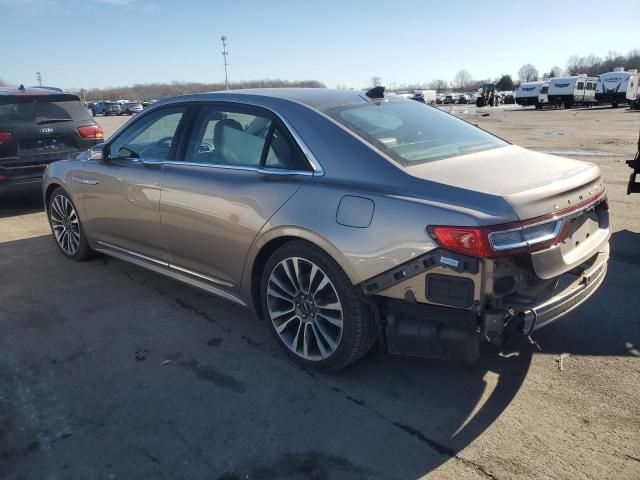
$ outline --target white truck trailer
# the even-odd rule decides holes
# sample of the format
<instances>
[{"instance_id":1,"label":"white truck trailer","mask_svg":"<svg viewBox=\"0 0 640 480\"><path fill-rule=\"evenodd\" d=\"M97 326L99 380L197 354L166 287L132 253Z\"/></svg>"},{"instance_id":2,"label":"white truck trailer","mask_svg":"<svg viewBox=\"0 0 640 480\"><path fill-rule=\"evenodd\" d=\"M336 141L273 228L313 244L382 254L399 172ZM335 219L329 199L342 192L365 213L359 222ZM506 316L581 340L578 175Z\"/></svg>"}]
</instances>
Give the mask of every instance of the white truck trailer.
<instances>
[{"instance_id":1,"label":"white truck trailer","mask_svg":"<svg viewBox=\"0 0 640 480\"><path fill-rule=\"evenodd\" d=\"M624 104L628 103L627 94L630 80L638 75L636 70L625 71L621 66L612 72L604 73L599 76L596 92L596 99L599 104L611 104L613 108L617 108L620 104Z\"/></svg>"},{"instance_id":2,"label":"white truck trailer","mask_svg":"<svg viewBox=\"0 0 640 480\"><path fill-rule=\"evenodd\" d=\"M628 83L628 87L626 93L626 99L629 104L631 109L640 109L640 74L636 74L631 76Z\"/></svg>"},{"instance_id":3,"label":"white truck trailer","mask_svg":"<svg viewBox=\"0 0 640 480\"><path fill-rule=\"evenodd\" d=\"M526 82L519 85L516 91L515 99L517 104L523 106L528 106L535 105L538 109L540 103L539 98L540 90L544 82Z\"/></svg>"},{"instance_id":4,"label":"white truck trailer","mask_svg":"<svg viewBox=\"0 0 640 480\"><path fill-rule=\"evenodd\" d=\"M569 108L575 105L585 105L590 106L596 103L595 94L598 79L594 77L589 77L585 74L574 76L553 78L549 80L548 95L549 103L559 107Z\"/></svg>"}]
</instances>

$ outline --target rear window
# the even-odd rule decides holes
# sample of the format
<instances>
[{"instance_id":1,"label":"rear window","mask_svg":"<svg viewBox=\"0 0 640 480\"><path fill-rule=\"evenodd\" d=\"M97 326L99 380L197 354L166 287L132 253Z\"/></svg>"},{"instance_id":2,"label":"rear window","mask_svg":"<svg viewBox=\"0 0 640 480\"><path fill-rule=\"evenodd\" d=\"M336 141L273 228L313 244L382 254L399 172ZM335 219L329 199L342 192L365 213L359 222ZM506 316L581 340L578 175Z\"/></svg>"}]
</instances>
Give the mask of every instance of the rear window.
<instances>
[{"instance_id":1,"label":"rear window","mask_svg":"<svg viewBox=\"0 0 640 480\"><path fill-rule=\"evenodd\" d=\"M42 124L91 119L90 114L81 102L73 97L54 96L28 96L20 97L0 98L0 123L17 122Z\"/></svg>"},{"instance_id":2,"label":"rear window","mask_svg":"<svg viewBox=\"0 0 640 480\"><path fill-rule=\"evenodd\" d=\"M380 102L327 108L324 112L369 143L383 151L403 166L408 166L460 155L502 147L509 144L504 141L468 123L437 109L417 102L386 99Z\"/></svg>"}]
</instances>

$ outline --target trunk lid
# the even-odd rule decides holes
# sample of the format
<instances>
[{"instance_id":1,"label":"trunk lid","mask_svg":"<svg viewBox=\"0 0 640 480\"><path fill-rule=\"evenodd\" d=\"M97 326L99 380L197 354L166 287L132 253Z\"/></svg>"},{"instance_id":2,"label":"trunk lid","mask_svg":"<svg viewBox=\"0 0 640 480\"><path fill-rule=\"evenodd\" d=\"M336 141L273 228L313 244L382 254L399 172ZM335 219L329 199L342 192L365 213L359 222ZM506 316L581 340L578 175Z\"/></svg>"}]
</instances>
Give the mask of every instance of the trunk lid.
<instances>
[{"instance_id":1,"label":"trunk lid","mask_svg":"<svg viewBox=\"0 0 640 480\"><path fill-rule=\"evenodd\" d=\"M549 221L549 214L564 219L565 232L559 245L531 253L532 265L535 274L542 279L554 278L575 268L606 247L610 234L608 210L602 200L605 195L605 187L598 167L593 164L536 152L515 146L500 148L443 160L406 168L413 176L470 190L501 196L510 204L521 221L547 216L545 221Z\"/></svg>"},{"instance_id":2,"label":"trunk lid","mask_svg":"<svg viewBox=\"0 0 640 480\"><path fill-rule=\"evenodd\" d=\"M599 194L604 188L599 168L594 164L536 152L513 145L509 146L440 160L404 168L412 176L465 189L503 197L509 202L520 219L525 220L556 212L584 201Z\"/></svg>"}]
</instances>

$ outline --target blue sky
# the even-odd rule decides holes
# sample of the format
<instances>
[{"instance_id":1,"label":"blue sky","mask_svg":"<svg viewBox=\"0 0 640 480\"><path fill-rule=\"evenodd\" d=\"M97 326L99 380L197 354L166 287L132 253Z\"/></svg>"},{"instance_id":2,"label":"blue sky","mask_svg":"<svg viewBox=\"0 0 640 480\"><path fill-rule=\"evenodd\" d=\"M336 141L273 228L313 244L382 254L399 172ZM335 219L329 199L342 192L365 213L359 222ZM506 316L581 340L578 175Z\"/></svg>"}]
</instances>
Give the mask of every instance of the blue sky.
<instances>
[{"instance_id":1,"label":"blue sky","mask_svg":"<svg viewBox=\"0 0 640 480\"><path fill-rule=\"evenodd\" d=\"M42 72L45 84L68 88L118 86L136 83L182 81L220 82L224 80L220 40L222 33L229 38L229 80L276 78L291 80L316 79L333 88L337 83L362 89L372 76L380 76L384 84L422 82L438 79L452 80L457 71L465 67L476 80L504 73L515 75L522 64L533 63L541 73L554 65L564 67L570 54L605 56L609 50L625 53L640 46L637 24L640 14L640 0L618 0L605 5L582 1L532 1L528 2L474 1L467 2L308 0L289 1L145 0L0 0L0 79L14 83L35 84L35 71ZM482 11L490 11L491 17L478 21Z\"/></svg>"}]
</instances>

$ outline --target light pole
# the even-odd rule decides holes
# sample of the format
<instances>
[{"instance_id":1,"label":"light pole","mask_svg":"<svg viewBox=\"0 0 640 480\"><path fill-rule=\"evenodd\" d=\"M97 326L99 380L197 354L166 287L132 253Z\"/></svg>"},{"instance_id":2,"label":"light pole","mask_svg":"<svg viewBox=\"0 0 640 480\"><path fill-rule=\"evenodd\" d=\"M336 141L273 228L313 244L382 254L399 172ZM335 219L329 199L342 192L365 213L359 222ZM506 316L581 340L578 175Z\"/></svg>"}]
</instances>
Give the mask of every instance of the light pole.
<instances>
[{"instance_id":1,"label":"light pole","mask_svg":"<svg viewBox=\"0 0 640 480\"><path fill-rule=\"evenodd\" d=\"M222 52L224 65L225 73L225 90L229 90L228 81L227 67L228 65L227 59L228 57L228 53L226 49L227 45L226 41L227 37L223 35L221 38L222 43L223 47L223 51Z\"/></svg>"},{"instance_id":2,"label":"light pole","mask_svg":"<svg viewBox=\"0 0 640 480\"><path fill-rule=\"evenodd\" d=\"M42 77L41 72L36 72L36 76L39 86L42 86Z\"/></svg>"}]
</instances>

